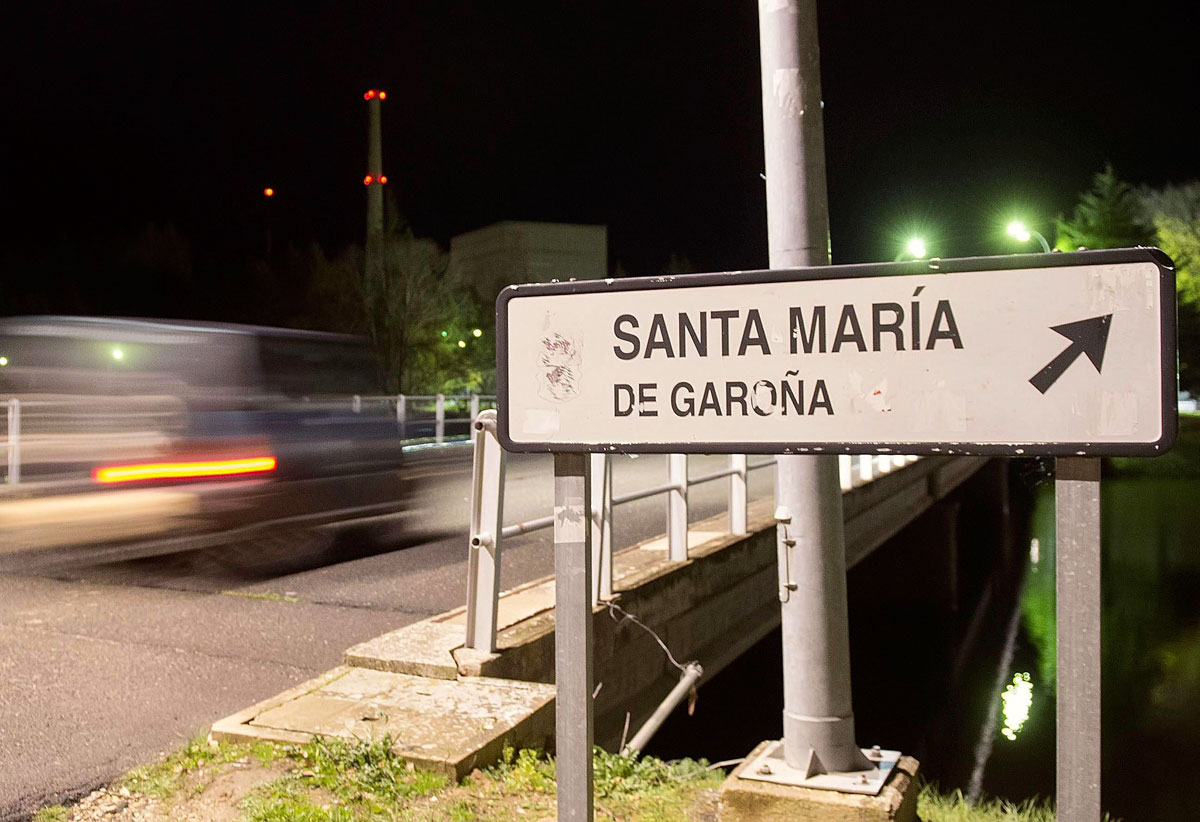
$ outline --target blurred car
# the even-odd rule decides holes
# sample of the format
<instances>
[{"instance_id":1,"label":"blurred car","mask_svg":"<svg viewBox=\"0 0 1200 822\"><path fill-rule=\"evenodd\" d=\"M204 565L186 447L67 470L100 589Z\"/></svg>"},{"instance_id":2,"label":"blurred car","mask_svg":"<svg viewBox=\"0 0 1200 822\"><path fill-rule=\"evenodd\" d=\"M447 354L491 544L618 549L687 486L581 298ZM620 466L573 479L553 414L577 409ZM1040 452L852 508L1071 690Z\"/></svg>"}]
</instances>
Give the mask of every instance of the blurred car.
<instances>
[{"instance_id":1,"label":"blurred car","mask_svg":"<svg viewBox=\"0 0 1200 822\"><path fill-rule=\"evenodd\" d=\"M366 341L353 336L218 323L62 316L0 318L0 402L8 405L7 462L0 450L0 470L8 470L0 491L0 554L112 545L115 555L163 552L263 536L300 538L319 526L394 513L403 508L402 445L393 407L381 396L383 381Z\"/></svg>"}]
</instances>

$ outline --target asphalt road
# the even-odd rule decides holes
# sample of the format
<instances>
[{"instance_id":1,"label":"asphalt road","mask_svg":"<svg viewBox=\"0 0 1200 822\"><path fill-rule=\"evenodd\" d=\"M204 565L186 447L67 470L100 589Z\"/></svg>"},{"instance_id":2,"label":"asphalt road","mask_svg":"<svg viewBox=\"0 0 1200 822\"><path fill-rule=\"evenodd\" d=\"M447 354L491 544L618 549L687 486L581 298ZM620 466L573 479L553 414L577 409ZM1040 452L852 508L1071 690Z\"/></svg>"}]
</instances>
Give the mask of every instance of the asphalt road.
<instances>
[{"instance_id":1,"label":"asphalt road","mask_svg":"<svg viewBox=\"0 0 1200 822\"><path fill-rule=\"evenodd\" d=\"M203 732L216 720L336 666L347 646L463 604L466 590L466 537L470 495L470 450L458 446L415 452L405 470L415 489L413 509L375 525L369 542L360 534L299 544L293 538L254 546L230 546L104 565L66 565L0 578L0 822L25 819L43 805L77 797ZM552 458L519 454L508 459L505 523L540 517L552 511ZM547 529L505 541L501 584L506 588L553 572L552 533ZM614 516L614 542L619 547L664 531L665 508L662 496L620 506ZM618 495L666 481L665 457L615 457L614 493ZM725 505L727 480L694 487L689 494L692 520L718 513ZM751 472L751 498L771 493L771 469ZM692 477L721 469L726 458L694 459Z\"/></svg>"}]
</instances>

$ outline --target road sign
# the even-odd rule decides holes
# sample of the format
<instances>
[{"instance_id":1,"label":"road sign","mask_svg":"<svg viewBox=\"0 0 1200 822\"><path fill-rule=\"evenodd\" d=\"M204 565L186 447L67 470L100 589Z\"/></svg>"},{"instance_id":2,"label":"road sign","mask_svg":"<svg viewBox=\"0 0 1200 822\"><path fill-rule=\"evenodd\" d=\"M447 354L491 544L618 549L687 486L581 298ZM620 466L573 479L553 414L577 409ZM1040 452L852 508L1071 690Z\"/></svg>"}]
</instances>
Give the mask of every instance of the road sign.
<instances>
[{"instance_id":1,"label":"road sign","mask_svg":"<svg viewBox=\"0 0 1200 822\"><path fill-rule=\"evenodd\" d=\"M1089 456L1160 454L1172 445L1176 427L1175 288L1173 263L1157 249L1116 250L527 285L506 288L497 301L500 441L513 451L574 451L981 454Z\"/></svg>"}]
</instances>

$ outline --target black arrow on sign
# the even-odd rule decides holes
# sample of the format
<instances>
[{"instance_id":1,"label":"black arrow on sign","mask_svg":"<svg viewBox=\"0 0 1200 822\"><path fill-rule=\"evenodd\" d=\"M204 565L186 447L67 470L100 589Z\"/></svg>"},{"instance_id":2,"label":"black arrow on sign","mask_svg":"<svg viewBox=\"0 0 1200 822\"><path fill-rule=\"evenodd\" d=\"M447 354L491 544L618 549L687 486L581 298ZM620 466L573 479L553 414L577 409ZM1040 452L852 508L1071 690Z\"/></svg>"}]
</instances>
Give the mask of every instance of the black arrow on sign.
<instances>
[{"instance_id":1,"label":"black arrow on sign","mask_svg":"<svg viewBox=\"0 0 1200 822\"><path fill-rule=\"evenodd\" d=\"M1028 381L1043 395L1073 363L1082 354L1086 354L1099 374L1105 352L1112 314L1087 319L1055 326L1050 329L1071 340L1071 345Z\"/></svg>"}]
</instances>

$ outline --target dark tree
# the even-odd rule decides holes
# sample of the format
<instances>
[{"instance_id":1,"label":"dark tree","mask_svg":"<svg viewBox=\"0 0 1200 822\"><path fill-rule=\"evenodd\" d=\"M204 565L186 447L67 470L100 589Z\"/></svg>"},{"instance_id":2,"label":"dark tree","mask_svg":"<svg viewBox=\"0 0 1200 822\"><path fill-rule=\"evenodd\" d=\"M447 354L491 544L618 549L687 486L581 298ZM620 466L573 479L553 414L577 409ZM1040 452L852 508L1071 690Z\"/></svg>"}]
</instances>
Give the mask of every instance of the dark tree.
<instances>
[{"instance_id":1,"label":"dark tree","mask_svg":"<svg viewBox=\"0 0 1200 822\"><path fill-rule=\"evenodd\" d=\"M1119 179L1110 163L1093 178L1092 188L1081 194L1070 220L1060 217L1055 220L1058 238L1057 247L1063 250L1117 248L1151 244L1154 233L1141 221L1141 205L1138 195L1129 184Z\"/></svg>"}]
</instances>

